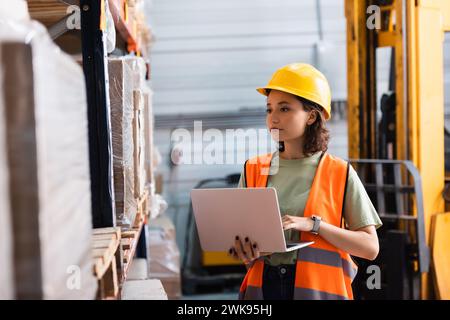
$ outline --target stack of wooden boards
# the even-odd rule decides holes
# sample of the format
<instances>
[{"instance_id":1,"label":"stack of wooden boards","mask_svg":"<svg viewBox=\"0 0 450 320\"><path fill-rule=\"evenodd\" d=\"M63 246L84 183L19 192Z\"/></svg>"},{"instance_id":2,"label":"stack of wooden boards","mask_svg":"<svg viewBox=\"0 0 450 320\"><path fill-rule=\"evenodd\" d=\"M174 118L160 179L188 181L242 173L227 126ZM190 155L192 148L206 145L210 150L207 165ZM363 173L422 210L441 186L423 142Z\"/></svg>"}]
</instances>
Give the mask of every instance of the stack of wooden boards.
<instances>
[{"instance_id":1,"label":"stack of wooden boards","mask_svg":"<svg viewBox=\"0 0 450 320\"><path fill-rule=\"evenodd\" d=\"M92 226L88 138L87 108L84 76L80 67L54 44L43 27L30 21L4 20L0 21L0 73L3 77L3 84L0 88L3 108L0 118L3 142L0 152L6 159L6 176L0 177L3 198L1 212L2 228L8 229L5 233L9 239L4 240L12 257L8 258L8 249L1 246L2 268L2 278L7 271L7 277L13 281L11 290L4 290L14 298L23 299L91 299L95 297L97 286L92 270L91 232ZM5 270L3 265L11 266Z\"/></svg>"}]
</instances>

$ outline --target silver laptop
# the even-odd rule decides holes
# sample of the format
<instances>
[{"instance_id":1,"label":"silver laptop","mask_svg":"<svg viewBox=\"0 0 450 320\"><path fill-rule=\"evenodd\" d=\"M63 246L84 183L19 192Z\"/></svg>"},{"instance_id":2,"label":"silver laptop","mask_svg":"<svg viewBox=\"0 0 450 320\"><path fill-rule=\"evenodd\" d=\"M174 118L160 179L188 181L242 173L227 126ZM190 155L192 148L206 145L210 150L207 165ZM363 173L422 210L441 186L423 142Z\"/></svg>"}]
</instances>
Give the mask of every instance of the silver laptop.
<instances>
[{"instance_id":1,"label":"silver laptop","mask_svg":"<svg viewBox=\"0 0 450 320\"><path fill-rule=\"evenodd\" d=\"M272 188L217 188L215 189L192 189L191 194L193 209L201 246L204 251L228 251L234 244L234 238L238 235L243 242L246 236L256 243L260 252L286 252L296 250L308 246L314 242L307 242L287 243L284 235L276 190Z\"/></svg>"}]
</instances>

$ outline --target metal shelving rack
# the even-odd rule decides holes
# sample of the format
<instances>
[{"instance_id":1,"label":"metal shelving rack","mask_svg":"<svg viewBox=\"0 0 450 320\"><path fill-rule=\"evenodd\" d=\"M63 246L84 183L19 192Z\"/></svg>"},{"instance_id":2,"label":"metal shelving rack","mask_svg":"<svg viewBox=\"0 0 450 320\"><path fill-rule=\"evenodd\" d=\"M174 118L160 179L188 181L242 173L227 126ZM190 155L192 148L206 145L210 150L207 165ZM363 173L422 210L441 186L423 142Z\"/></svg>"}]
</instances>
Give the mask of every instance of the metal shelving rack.
<instances>
[{"instance_id":1,"label":"metal shelving rack","mask_svg":"<svg viewBox=\"0 0 450 320\"><path fill-rule=\"evenodd\" d=\"M87 0L80 0L81 28L83 67L86 81L88 110L89 135L91 187L93 223L94 228L115 226L114 192L112 183L112 144L110 119L108 85L107 59L103 23L106 0L91 1Z\"/></svg>"},{"instance_id":2,"label":"metal shelving rack","mask_svg":"<svg viewBox=\"0 0 450 320\"><path fill-rule=\"evenodd\" d=\"M55 4L62 3L73 6L64 17L57 21L52 25L46 25L52 40L60 41L65 34L72 37L75 33L80 42L73 44L76 49L81 49L82 62L86 85L88 120L89 150L90 166L93 234L101 235L112 230L116 230L114 191L113 181L112 142L110 111L108 65L106 43L106 10L109 9L113 17L117 38L117 47L113 54L117 56L133 53L140 57L138 43L133 35L133 29L126 17L127 13L124 0L55 0ZM145 223L144 207L149 207L144 194L139 200L140 214L130 230L119 230L118 234L124 234L124 239L118 236L119 245L115 248L117 268L124 268L117 270L118 274L113 282L120 285L124 282L135 252L137 257L146 258L145 243L145 232L141 232ZM118 254L119 246L123 248L122 240L132 240L124 264L120 263L124 257ZM67 22L70 18L80 21L79 30L71 30ZM105 281L103 274L97 274L99 281ZM115 263L110 261L111 265Z\"/></svg>"},{"instance_id":3,"label":"metal shelving rack","mask_svg":"<svg viewBox=\"0 0 450 320\"><path fill-rule=\"evenodd\" d=\"M125 18L126 13L123 0L58 0L60 2L80 8L69 13L63 18L47 29L54 40L70 31L67 27L67 19L74 19L74 15L79 13L81 22L80 32L81 36L82 64L85 76L86 84L88 109L90 165L93 224L94 228L111 227L115 225L114 192L112 182L112 145L109 96L108 85L107 56L105 38L106 18L105 13L108 6L113 17L120 44L124 48L114 51L127 53L134 52L140 56L137 42L132 33L132 29Z\"/></svg>"}]
</instances>

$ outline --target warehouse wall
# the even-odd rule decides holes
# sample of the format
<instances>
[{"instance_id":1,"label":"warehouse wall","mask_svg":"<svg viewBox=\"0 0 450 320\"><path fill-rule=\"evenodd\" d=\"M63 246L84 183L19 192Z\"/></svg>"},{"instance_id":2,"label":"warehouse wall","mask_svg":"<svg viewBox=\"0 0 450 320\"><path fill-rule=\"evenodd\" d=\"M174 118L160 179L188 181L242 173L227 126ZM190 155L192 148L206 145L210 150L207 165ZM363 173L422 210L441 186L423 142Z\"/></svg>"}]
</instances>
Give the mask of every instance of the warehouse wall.
<instances>
[{"instance_id":1,"label":"warehouse wall","mask_svg":"<svg viewBox=\"0 0 450 320\"><path fill-rule=\"evenodd\" d=\"M286 0L281 3L268 0L225 1L213 0L174 0L170 1L153 0L149 10L152 26L156 36L156 41L152 54L152 71L156 115L190 112L235 111L243 107L256 108L263 106L264 100L255 92L254 88L265 84L275 69L290 62L299 61L317 63L316 47L320 39L317 19L316 0ZM330 70L331 82L341 82L345 77L345 22L343 0L322 0L323 40L326 44L325 49L333 45L333 63L341 66L336 70ZM343 99L343 91L335 93ZM329 57L321 60L325 65Z\"/></svg>"},{"instance_id":2,"label":"warehouse wall","mask_svg":"<svg viewBox=\"0 0 450 320\"><path fill-rule=\"evenodd\" d=\"M223 132L226 128L239 126L243 128L265 128L264 115L265 98L256 92L254 88L266 84L271 75L279 66L298 61L314 64L326 75L332 88L334 101L346 101L346 22L344 12L344 0L287 0L280 2L269 0L170 0L152 0L147 3L147 15L156 39L152 52L151 72L154 95L155 129L155 142L162 154L162 164L160 170L164 176L164 196L169 204L168 214L173 218L177 228L177 238L180 249L184 252L184 234L190 198L189 192L201 179L225 176L242 170L243 161L230 165L188 165L174 166L170 165L171 133L178 127L192 127L193 119L199 120L210 114L220 114L224 117L216 127ZM328 123L332 136L329 152L347 158L347 127L344 110L339 114L335 108L332 121ZM378 66L380 95L387 86L389 58L390 52L385 50L377 53L382 61ZM261 111L258 116L244 117L242 109ZM322 25L318 23L317 3L320 3L320 14ZM238 150L226 150L242 155L242 148ZM188 116L190 120L180 125L182 119ZM196 144L202 143L197 139Z\"/></svg>"},{"instance_id":3,"label":"warehouse wall","mask_svg":"<svg viewBox=\"0 0 450 320\"><path fill-rule=\"evenodd\" d=\"M201 179L219 177L240 172L243 163L216 165L188 165L170 166L171 134L181 121L176 115L197 114L199 119L210 113L230 113L217 127L222 131L237 124L235 114L241 109L255 109L263 112L248 121L241 121L241 128L265 128L264 113L265 99L255 91L256 87L266 84L271 75L277 68L290 62L299 61L315 64L326 74L332 86L334 100L346 100L346 83L345 22L343 0L321 0L322 36L320 36L316 4L315 0L298 1L290 0L279 3L267 0L225 1L213 0L154 0L148 3L148 14L156 39L152 52L152 85L154 92L155 130L155 142L162 154L162 164L160 170L164 176L164 196L169 204L168 215L172 217L177 228L177 241L183 253L185 229L190 202L189 192ZM347 127L343 115L335 117L329 126L333 136L330 151L343 157L347 156ZM236 152L239 157L245 150L237 148L226 152ZM194 144L202 143L197 139Z\"/></svg>"}]
</instances>

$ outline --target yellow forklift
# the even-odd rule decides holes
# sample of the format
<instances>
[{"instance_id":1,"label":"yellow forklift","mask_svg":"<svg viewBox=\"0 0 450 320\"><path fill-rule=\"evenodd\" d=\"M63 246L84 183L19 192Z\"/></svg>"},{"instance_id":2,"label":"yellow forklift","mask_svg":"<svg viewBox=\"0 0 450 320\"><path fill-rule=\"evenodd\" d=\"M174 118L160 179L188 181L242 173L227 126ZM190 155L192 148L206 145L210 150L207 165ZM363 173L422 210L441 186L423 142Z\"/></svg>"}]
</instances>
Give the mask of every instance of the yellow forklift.
<instances>
[{"instance_id":1,"label":"yellow forklift","mask_svg":"<svg viewBox=\"0 0 450 320\"><path fill-rule=\"evenodd\" d=\"M349 157L359 173L384 223L384 227L380 231L381 254L375 263L381 267L382 285L381 290L369 290L365 284L367 275L362 267L354 284L356 297L363 299L379 298L394 299L450 299L450 255L446 245L450 243L450 214L446 213L444 188L447 180L445 166L449 167L450 158L445 157L444 102L444 36L450 29L450 0L345 0L345 11L347 22L348 127ZM381 101L377 101L377 50L391 47L392 53L389 90L382 95Z\"/></svg>"}]
</instances>

